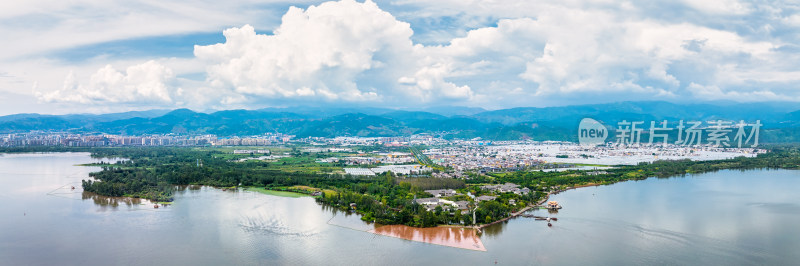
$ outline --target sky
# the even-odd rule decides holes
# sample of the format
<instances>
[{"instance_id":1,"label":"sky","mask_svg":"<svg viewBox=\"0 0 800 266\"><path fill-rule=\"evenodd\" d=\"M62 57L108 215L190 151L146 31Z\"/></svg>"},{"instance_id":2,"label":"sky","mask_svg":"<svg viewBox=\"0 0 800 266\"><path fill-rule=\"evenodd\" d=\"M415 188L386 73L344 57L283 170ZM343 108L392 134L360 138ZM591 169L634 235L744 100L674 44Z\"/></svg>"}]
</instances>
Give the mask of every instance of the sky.
<instances>
[{"instance_id":1,"label":"sky","mask_svg":"<svg viewBox=\"0 0 800 266\"><path fill-rule=\"evenodd\" d=\"M187 108L199 111L294 106L372 106L409 109L436 106L465 106L495 109L529 106L539 107L629 101L709 102L714 101L756 102L767 101L800 102L800 3L795 1L683 0L662 1L560 0L490 0L300 1L245 0L241 1L188 0L179 2L148 0L106 1L84 0L61 1L31 0L0 2L0 114L27 113L101 113L137 110Z\"/></svg>"}]
</instances>

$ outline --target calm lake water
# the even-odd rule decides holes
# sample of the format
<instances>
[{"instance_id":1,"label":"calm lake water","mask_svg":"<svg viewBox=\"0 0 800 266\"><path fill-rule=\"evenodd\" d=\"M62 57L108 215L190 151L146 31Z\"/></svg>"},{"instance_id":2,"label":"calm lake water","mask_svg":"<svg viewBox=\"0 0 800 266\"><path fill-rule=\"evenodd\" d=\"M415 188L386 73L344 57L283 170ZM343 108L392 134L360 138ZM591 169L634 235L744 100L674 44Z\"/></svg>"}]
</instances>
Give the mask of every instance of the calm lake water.
<instances>
[{"instance_id":1,"label":"calm lake water","mask_svg":"<svg viewBox=\"0 0 800 266\"><path fill-rule=\"evenodd\" d=\"M55 154L2 154L0 161L0 265L100 264L179 265L263 264L317 265L456 265L581 265L648 265L653 264L686 265L796 265L800 259L800 182L800 172L784 170L727 171L683 177L626 182L608 186L583 188L552 196L565 207L557 213L534 211L534 215L559 217L550 228L545 222L521 217L486 229L480 238L486 252L447 247L367 233L372 227L363 223L354 215L349 216L321 206L309 197L289 198L244 191L224 191L208 187L186 188L176 193L174 206L156 209L146 202L86 195L80 191L80 180L99 168L74 165L98 161L83 153L59 153ZM402 234L418 234L401 230Z\"/></svg>"}]
</instances>

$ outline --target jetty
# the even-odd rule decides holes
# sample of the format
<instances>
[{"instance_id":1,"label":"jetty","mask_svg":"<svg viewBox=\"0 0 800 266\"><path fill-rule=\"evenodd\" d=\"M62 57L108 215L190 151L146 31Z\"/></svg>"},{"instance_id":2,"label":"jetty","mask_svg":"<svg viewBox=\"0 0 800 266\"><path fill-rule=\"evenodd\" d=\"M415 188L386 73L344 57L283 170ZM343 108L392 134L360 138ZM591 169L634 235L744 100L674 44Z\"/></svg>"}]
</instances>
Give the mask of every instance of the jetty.
<instances>
[{"instance_id":1,"label":"jetty","mask_svg":"<svg viewBox=\"0 0 800 266\"><path fill-rule=\"evenodd\" d=\"M535 207L537 207L537 205L529 205L520 210L520 211L512 213L507 217L498 220L490 223L478 225L474 227L479 233L483 228L499 223L504 222L510 219L520 215L529 210Z\"/></svg>"},{"instance_id":2,"label":"jetty","mask_svg":"<svg viewBox=\"0 0 800 266\"><path fill-rule=\"evenodd\" d=\"M520 216L522 217L529 218L533 218L536 220L545 220L549 222L550 221L556 221L559 219L556 217L551 217L539 216L528 214L524 214Z\"/></svg>"},{"instance_id":3,"label":"jetty","mask_svg":"<svg viewBox=\"0 0 800 266\"><path fill-rule=\"evenodd\" d=\"M521 215L531 209L536 208L541 208L553 210L557 210L563 207L556 201L552 201L546 202L550 195L548 192L548 195L534 205L529 205L517 212L512 213L509 216L487 224L476 225L472 227L480 233L483 228L499 223L504 222L510 219ZM530 216L534 218L540 218L532 215ZM546 217L541 217L541 218L550 219ZM528 217L526 214L524 217ZM547 202L547 204L544 203Z\"/></svg>"}]
</instances>

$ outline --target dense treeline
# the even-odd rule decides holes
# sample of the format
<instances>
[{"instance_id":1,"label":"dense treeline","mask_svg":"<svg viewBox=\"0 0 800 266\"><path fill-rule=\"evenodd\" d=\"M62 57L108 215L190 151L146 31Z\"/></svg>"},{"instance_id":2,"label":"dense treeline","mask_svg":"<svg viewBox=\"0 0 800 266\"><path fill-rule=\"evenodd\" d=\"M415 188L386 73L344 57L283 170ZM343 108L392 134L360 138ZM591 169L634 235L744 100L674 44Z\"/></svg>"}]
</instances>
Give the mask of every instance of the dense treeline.
<instances>
[{"instance_id":1,"label":"dense treeline","mask_svg":"<svg viewBox=\"0 0 800 266\"><path fill-rule=\"evenodd\" d=\"M146 148L111 148L93 150L92 156L98 158L129 158L104 167L102 171L90 176L101 182L84 182L84 190L112 196L125 195L149 198L153 195L158 195L158 199L168 201L171 197L171 192L160 187L164 184L175 185L208 185L221 187L242 186L251 186L270 187L300 185L308 185L318 187L358 187L360 183L369 183L374 181L369 178L354 178L346 176L304 172L285 172L280 170L272 163L261 161L231 162L223 156L221 151L189 148L171 148L150 147Z\"/></svg>"},{"instance_id":2,"label":"dense treeline","mask_svg":"<svg viewBox=\"0 0 800 266\"><path fill-rule=\"evenodd\" d=\"M123 169L115 168L113 169L105 169L99 172L90 173L90 177L99 180L104 180L101 182L94 182L90 180L83 180L82 185L85 191L92 192L103 195L110 196L129 196L146 198L158 201L171 201L172 189L173 186L158 176L153 174L149 170L141 169Z\"/></svg>"},{"instance_id":3,"label":"dense treeline","mask_svg":"<svg viewBox=\"0 0 800 266\"><path fill-rule=\"evenodd\" d=\"M338 188L335 193L326 193L317 200L341 209L354 209L363 215L362 220L375 222L383 224L401 224L426 227L455 222L449 219L450 215L441 210L429 212L423 207L413 201L417 194L413 193L411 185L407 183L398 184L391 175L384 175L381 181L364 184L357 184L348 188Z\"/></svg>"},{"instance_id":4,"label":"dense treeline","mask_svg":"<svg viewBox=\"0 0 800 266\"><path fill-rule=\"evenodd\" d=\"M399 180L387 173L370 183L360 183L349 188L335 188L337 193L327 193L317 199L321 202L344 210L353 209L363 215L362 220L375 222L383 224L401 224L419 227L428 227L443 224L473 224L472 215L462 215L461 211L453 209L443 209L440 205L432 211L427 211L422 205L414 203L414 199L420 197L432 197L405 179ZM512 211L517 210L536 200L536 194L518 195L511 193L501 194L496 200L480 202L476 214L476 223L489 223L509 216ZM463 195L450 198L454 200L469 200L468 196ZM449 179L438 179L441 184L458 184L458 182L441 182ZM511 199L515 200L518 204L512 205L508 204ZM463 187L463 180L460 184L453 187ZM458 191L463 193L468 190L465 188ZM429 177L428 180L438 180Z\"/></svg>"}]
</instances>

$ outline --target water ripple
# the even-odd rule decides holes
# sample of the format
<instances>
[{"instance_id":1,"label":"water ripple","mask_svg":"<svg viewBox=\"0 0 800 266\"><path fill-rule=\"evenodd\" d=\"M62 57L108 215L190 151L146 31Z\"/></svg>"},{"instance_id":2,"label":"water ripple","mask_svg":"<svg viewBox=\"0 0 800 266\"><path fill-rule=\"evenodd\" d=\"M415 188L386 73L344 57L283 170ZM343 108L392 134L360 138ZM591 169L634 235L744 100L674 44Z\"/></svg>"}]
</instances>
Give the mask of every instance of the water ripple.
<instances>
[{"instance_id":1,"label":"water ripple","mask_svg":"<svg viewBox=\"0 0 800 266\"><path fill-rule=\"evenodd\" d=\"M254 217L242 217L239 225L245 230L251 232L265 232L278 235L303 237L310 237L319 234L318 228L310 228L306 230L299 230L285 224L281 220L261 215Z\"/></svg>"}]
</instances>

